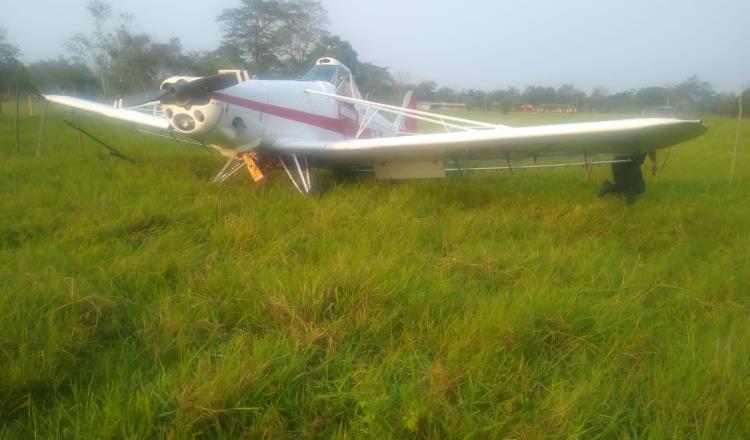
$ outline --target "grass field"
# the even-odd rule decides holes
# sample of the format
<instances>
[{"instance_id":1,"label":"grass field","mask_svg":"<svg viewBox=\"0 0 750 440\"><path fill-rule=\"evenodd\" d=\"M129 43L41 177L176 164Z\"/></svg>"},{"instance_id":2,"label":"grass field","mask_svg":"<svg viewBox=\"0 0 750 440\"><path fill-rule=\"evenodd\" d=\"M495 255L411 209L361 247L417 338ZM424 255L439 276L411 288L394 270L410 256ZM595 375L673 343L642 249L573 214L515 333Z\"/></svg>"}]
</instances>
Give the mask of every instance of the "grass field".
<instances>
[{"instance_id":1,"label":"grass field","mask_svg":"<svg viewBox=\"0 0 750 440\"><path fill-rule=\"evenodd\" d=\"M750 239L750 143L745 129L734 188L728 185L735 121L711 118L706 136L674 149L661 179L647 178L648 191L633 204L593 196L600 182L610 176L607 167L597 168L588 182L582 169L494 173L429 181L378 184L370 175L348 181L316 176L328 189L321 198L297 196L284 175L275 175L265 187L255 187L243 173L222 186L208 184L223 159L201 149L136 135L86 116L83 125L137 160L135 165L113 158L88 140L82 153L75 133L62 124L63 113L55 114L39 158L34 157L39 118L23 118L22 154L15 154L13 119L5 113L0 119L0 434L5 438L628 438L738 438L750 436ZM509 115L511 123L551 122L549 115ZM488 120L503 121L503 115L478 114Z\"/></svg>"}]
</instances>

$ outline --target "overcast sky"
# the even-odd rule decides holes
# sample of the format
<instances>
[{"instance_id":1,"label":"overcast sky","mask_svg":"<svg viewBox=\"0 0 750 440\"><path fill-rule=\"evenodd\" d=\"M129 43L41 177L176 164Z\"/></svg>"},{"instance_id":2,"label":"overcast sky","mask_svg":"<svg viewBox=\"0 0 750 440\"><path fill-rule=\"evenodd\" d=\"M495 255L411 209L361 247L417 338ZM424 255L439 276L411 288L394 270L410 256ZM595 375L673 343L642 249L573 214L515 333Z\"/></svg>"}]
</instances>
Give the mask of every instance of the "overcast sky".
<instances>
[{"instance_id":1,"label":"overcast sky","mask_svg":"<svg viewBox=\"0 0 750 440\"><path fill-rule=\"evenodd\" d=\"M631 88L678 83L693 73L712 83L718 91L736 91L750 85L750 0L473 0L451 1L423 0L322 0L329 13L331 32L351 42L362 60L389 67L393 73L409 72L411 82L430 79L451 87L489 89L531 85L557 86L569 82L587 90L602 86L613 92ZM63 54L65 41L75 33L90 31L91 25L85 9L88 0L0 0L0 25L8 28L10 41L22 49L25 61L30 62ZM179 37L186 49L206 50L216 48L222 36L216 18L223 9L240 5L240 0L130 0L112 2L116 9L133 14L135 31L148 33L165 42L171 36Z\"/></svg>"}]
</instances>

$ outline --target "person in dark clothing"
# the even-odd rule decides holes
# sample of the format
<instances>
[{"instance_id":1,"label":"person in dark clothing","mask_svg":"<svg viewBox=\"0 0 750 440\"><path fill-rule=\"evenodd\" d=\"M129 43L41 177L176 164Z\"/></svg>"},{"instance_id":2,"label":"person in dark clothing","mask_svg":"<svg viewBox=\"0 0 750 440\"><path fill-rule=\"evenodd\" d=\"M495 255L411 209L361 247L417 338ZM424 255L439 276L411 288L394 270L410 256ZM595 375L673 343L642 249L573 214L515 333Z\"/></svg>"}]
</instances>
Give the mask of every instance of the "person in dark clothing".
<instances>
[{"instance_id":1,"label":"person in dark clothing","mask_svg":"<svg viewBox=\"0 0 750 440\"><path fill-rule=\"evenodd\" d=\"M597 194L600 197L606 194L612 193L625 198L628 202L632 202L637 195L645 192L645 183L641 169L646 157L646 153L640 153L634 155L614 157L614 161L611 166L614 182L605 181ZM648 153L655 165L655 156L651 153Z\"/></svg>"}]
</instances>

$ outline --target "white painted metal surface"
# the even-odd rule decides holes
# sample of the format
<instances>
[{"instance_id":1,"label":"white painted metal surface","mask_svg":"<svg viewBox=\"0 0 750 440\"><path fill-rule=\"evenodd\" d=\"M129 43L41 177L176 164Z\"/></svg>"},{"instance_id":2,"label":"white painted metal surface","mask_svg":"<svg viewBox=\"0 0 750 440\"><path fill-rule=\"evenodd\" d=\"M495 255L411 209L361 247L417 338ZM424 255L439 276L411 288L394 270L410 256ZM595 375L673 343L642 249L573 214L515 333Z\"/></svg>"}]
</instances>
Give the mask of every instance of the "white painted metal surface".
<instances>
[{"instance_id":1,"label":"white painted metal surface","mask_svg":"<svg viewBox=\"0 0 750 440\"><path fill-rule=\"evenodd\" d=\"M310 192L308 158L312 166L367 166L380 168L383 175L421 175L438 177L437 167L422 165L446 160L511 159L557 155L567 156L604 154L627 155L668 147L701 135L707 128L699 121L686 121L675 119L637 119L514 128L362 100L349 68L334 59L323 57L302 81L270 81L248 80L247 73L236 71L238 83L193 101L162 104L162 114L148 114L128 108L120 108L65 96L46 96L49 101L130 123L173 132L212 146L227 156L233 157L257 150L262 154L287 158L288 171L296 171L300 178L294 183L304 192ZM445 133L402 136L404 121L410 118L437 125L445 129ZM172 77L163 86L201 80L193 77ZM381 113L396 115L393 123ZM415 170L408 172L409 163Z\"/></svg>"},{"instance_id":2,"label":"white painted metal surface","mask_svg":"<svg viewBox=\"0 0 750 440\"><path fill-rule=\"evenodd\" d=\"M340 162L409 161L429 159L480 159L517 158L558 155L567 156L587 154L591 155L608 153L622 155L651 151L685 141L700 135L707 129L700 121L686 121L674 119L632 119L625 120L527 127L498 130L487 130L369 139L356 139L333 142L289 141L277 146L281 150L299 153L322 159L326 158Z\"/></svg>"},{"instance_id":3,"label":"white painted metal surface","mask_svg":"<svg viewBox=\"0 0 750 440\"><path fill-rule=\"evenodd\" d=\"M45 97L48 101L81 110L95 113L118 120L160 129L166 129L170 127L169 121L162 117L145 114L139 111L114 108L113 106L93 102L73 97L52 95L46 95Z\"/></svg>"}]
</instances>

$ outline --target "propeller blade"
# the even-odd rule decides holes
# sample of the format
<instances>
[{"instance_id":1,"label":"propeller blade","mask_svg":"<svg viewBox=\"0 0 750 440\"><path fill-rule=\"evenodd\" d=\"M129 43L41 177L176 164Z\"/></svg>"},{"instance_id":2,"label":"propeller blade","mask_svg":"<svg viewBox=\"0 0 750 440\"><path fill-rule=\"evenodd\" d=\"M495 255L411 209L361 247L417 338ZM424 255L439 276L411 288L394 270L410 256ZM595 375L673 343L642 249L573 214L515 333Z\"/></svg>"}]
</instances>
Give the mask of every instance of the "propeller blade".
<instances>
[{"instance_id":1,"label":"propeller blade","mask_svg":"<svg viewBox=\"0 0 750 440\"><path fill-rule=\"evenodd\" d=\"M239 83L236 73L223 73L204 77L190 84L195 84L199 87L208 92L212 92L222 90L233 86Z\"/></svg>"},{"instance_id":2,"label":"propeller blade","mask_svg":"<svg viewBox=\"0 0 750 440\"><path fill-rule=\"evenodd\" d=\"M240 82L235 73L223 73L205 77L189 82L185 81L172 84L166 86L161 101L164 104L188 104L192 102L210 98L210 94L215 91L222 90L234 86Z\"/></svg>"},{"instance_id":3,"label":"propeller blade","mask_svg":"<svg viewBox=\"0 0 750 440\"><path fill-rule=\"evenodd\" d=\"M165 84L162 90L145 92L121 97L115 102L115 107L120 108L135 107L151 103L190 105L205 100L209 99L212 92L225 89L240 83L235 73L223 73L200 78L192 81L181 80L172 84Z\"/></svg>"}]
</instances>

